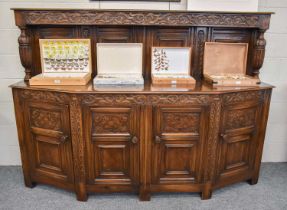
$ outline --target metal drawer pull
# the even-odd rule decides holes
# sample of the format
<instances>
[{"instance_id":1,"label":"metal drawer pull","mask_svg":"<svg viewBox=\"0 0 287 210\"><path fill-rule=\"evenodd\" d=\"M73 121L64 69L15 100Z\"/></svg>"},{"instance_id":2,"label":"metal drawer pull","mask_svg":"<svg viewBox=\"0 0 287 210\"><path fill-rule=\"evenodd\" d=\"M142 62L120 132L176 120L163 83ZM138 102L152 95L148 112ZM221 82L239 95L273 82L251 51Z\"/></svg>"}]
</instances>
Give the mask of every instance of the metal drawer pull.
<instances>
[{"instance_id":1,"label":"metal drawer pull","mask_svg":"<svg viewBox=\"0 0 287 210\"><path fill-rule=\"evenodd\" d=\"M138 138L135 136L134 136L131 141L133 142L131 143L137 144L138 142Z\"/></svg>"}]
</instances>

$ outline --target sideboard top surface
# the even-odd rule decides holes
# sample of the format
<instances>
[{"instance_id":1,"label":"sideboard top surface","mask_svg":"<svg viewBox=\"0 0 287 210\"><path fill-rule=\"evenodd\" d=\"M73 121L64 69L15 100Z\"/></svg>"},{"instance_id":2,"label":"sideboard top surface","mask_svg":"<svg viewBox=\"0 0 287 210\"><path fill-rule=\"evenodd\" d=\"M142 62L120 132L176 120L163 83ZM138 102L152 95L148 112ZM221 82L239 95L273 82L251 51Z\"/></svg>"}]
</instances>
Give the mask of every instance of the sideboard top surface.
<instances>
[{"instance_id":1,"label":"sideboard top surface","mask_svg":"<svg viewBox=\"0 0 287 210\"><path fill-rule=\"evenodd\" d=\"M152 94L156 93L163 94L218 94L236 92L269 89L273 88L274 86L265 83L261 83L260 85L253 87L221 87L213 88L210 84L202 82L196 83L196 86L180 85L175 86L173 85L158 86L154 86L147 82L142 87L138 86L108 86L110 85L96 87L91 82L84 86L31 86L25 82L21 81L10 86L10 87L20 89L38 90L53 91L72 93L111 93L115 94L120 93L129 93L148 94Z\"/></svg>"},{"instance_id":2,"label":"sideboard top surface","mask_svg":"<svg viewBox=\"0 0 287 210\"><path fill-rule=\"evenodd\" d=\"M251 12L241 11L200 11L194 10L190 11L186 10L159 10L139 9L132 9L134 10L126 9L96 9L80 8L82 9L74 8L11 8L11 10L18 11L63 11L95 11L100 12L105 11L124 12L129 12L133 11L137 12L137 11L141 12L145 11L146 12L169 12L192 13L207 13L234 14L274 14L274 12L265 11L259 12L255 12L249 11Z\"/></svg>"}]
</instances>

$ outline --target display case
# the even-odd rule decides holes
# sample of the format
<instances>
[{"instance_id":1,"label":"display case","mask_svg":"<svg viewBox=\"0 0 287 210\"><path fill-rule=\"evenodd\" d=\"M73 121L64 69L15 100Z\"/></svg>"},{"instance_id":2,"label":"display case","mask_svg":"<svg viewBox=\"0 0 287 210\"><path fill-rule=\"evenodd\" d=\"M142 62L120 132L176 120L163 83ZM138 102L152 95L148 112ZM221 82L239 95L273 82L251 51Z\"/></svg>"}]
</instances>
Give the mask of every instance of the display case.
<instances>
[{"instance_id":1,"label":"display case","mask_svg":"<svg viewBox=\"0 0 287 210\"><path fill-rule=\"evenodd\" d=\"M204 79L208 82L215 86L255 86L260 84L260 80L255 77L247 75L248 46L248 43L233 43L211 42L205 42L204 59L204 63L203 67Z\"/></svg>"},{"instance_id":2,"label":"display case","mask_svg":"<svg viewBox=\"0 0 287 210\"><path fill-rule=\"evenodd\" d=\"M142 70L143 62L142 64L143 51L143 47L142 43L97 43L97 67L98 73L94 80L95 85L131 85L144 85L144 80L142 74Z\"/></svg>"},{"instance_id":3,"label":"display case","mask_svg":"<svg viewBox=\"0 0 287 210\"><path fill-rule=\"evenodd\" d=\"M151 69L152 77L152 83L161 85L168 84L195 84L195 79L191 75L190 69L191 67L191 47L152 47L152 53L151 51L152 56L151 61L152 65Z\"/></svg>"},{"instance_id":4,"label":"display case","mask_svg":"<svg viewBox=\"0 0 287 210\"><path fill-rule=\"evenodd\" d=\"M39 43L41 60L41 65L42 73L39 74L33 77L29 80L29 85L86 85L91 78L92 69L91 58L91 48L90 39L39 39Z\"/></svg>"}]
</instances>

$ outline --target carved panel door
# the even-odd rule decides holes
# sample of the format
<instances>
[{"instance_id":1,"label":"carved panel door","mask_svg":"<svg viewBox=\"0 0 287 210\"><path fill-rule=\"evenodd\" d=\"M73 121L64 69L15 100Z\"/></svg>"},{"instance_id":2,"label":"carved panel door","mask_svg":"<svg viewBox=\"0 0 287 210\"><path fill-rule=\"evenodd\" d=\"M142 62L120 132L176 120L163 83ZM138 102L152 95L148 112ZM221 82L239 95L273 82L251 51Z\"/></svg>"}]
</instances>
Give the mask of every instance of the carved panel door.
<instances>
[{"instance_id":1,"label":"carved panel door","mask_svg":"<svg viewBox=\"0 0 287 210\"><path fill-rule=\"evenodd\" d=\"M74 180L73 174L72 155L72 150L70 134L69 115L69 109L68 105L60 105L36 102L25 102L25 111L24 115L25 119L27 132L26 133L26 142L28 146L31 169L31 175L35 181L39 180L43 182L57 181L58 184L63 183L69 183L73 184Z\"/></svg>"},{"instance_id":2,"label":"carved panel door","mask_svg":"<svg viewBox=\"0 0 287 210\"><path fill-rule=\"evenodd\" d=\"M160 106L155 107L153 115L154 129L152 160L152 183L155 184L184 183L194 183L199 182L202 178L202 170L201 168L203 164L202 159L204 142L206 138L206 134L205 132L208 128L209 110L209 106Z\"/></svg>"},{"instance_id":3,"label":"carved panel door","mask_svg":"<svg viewBox=\"0 0 287 210\"><path fill-rule=\"evenodd\" d=\"M254 166L254 160L256 153L258 129L258 125L260 120L260 115L262 107L258 101L249 101L242 103L238 103L224 106L223 109L221 130L219 147L218 170L218 175L220 179L230 178L234 175L238 176L240 174L243 176L250 176Z\"/></svg>"},{"instance_id":4,"label":"carved panel door","mask_svg":"<svg viewBox=\"0 0 287 210\"><path fill-rule=\"evenodd\" d=\"M139 107L120 107L114 106L112 107L90 107L86 108L84 114L86 115L84 124L86 139L88 174L88 184L95 184L106 185L115 184L119 185L121 184L130 186L137 185L139 173L139 127Z\"/></svg>"}]
</instances>

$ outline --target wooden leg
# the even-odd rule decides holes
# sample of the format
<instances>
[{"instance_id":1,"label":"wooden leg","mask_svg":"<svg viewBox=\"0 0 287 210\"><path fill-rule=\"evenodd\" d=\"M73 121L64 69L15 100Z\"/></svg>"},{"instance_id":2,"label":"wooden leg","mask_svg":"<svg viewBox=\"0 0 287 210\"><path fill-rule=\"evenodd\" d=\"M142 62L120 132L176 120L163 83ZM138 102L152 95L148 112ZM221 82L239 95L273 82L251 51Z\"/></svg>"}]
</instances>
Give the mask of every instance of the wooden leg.
<instances>
[{"instance_id":1,"label":"wooden leg","mask_svg":"<svg viewBox=\"0 0 287 210\"><path fill-rule=\"evenodd\" d=\"M258 183L258 178L260 177L256 176L248 180L248 182L250 185L254 185Z\"/></svg>"},{"instance_id":2,"label":"wooden leg","mask_svg":"<svg viewBox=\"0 0 287 210\"><path fill-rule=\"evenodd\" d=\"M211 183L206 183L203 188L203 190L201 194L201 199L204 200L210 199L212 195L212 187Z\"/></svg>"},{"instance_id":3,"label":"wooden leg","mask_svg":"<svg viewBox=\"0 0 287 210\"><path fill-rule=\"evenodd\" d=\"M36 185L36 183L31 181L32 180L24 178L24 182L26 187L30 188L34 188Z\"/></svg>"},{"instance_id":4,"label":"wooden leg","mask_svg":"<svg viewBox=\"0 0 287 210\"><path fill-rule=\"evenodd\" d=\"M80 184L77 185L76 196L77 196L77 200L80 201L87 201L88 197L86 190L85 184L80 183Z\"/></svg>"},{"instance_id":5,"label":"wooden leg","mask_svg":"<svg viewBox=\"0 0 287 210\"><path fill-rule=\"evenodd\" d=\"M150 191L149 193L147 190L141 190L140 188L139 197L140 201L150 201L151 197Z\"/></svg>"}]
</instances>

